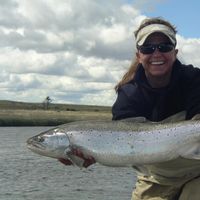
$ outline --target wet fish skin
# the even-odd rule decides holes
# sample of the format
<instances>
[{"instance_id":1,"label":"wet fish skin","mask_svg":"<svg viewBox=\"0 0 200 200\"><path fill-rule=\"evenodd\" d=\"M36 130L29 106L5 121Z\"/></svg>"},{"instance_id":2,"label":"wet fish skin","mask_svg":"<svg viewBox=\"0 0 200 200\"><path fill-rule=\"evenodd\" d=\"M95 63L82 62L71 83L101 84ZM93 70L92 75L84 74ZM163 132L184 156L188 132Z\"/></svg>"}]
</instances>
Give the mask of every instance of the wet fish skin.
<instances>
[{"instance_id":1,"label":"wet fish skin","mask_svg":"<svg viewBox=\"0 0 200 200\"><path fill-rule=\"evenodd\" d=\"M61 158L71 160L75 165L82 166L84 161L80 158L73 154L73 150L77 149L83 153L85 157L93 157L95 161L103 165L115 167L120 167L139 166L169 161L180 157L192 159L200 159L200 121L196 120L191 120L176 122L163 123L141 122L137 120L124 120L120 121L96 121L78 122L62 125L33 137L27 140L27 147L34 152L41 155L59 159Z\"/></svg>"}]
</instances>

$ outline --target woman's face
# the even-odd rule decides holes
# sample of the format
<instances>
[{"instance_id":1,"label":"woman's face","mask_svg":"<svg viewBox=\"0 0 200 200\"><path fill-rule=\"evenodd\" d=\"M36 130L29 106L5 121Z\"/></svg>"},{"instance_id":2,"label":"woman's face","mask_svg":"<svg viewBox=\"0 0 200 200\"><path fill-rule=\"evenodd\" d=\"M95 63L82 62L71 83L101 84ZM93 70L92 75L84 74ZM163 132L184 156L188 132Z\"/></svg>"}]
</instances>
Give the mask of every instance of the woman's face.
<instances>
[{"instance_id":1,"label":"woman's face","mask_svg":"<svg viewBox=\"0 0 200 200\"><path fill-rule=\"evenodd\" d=\"M173 48L171 51L167 52L160 52L156 47L156 49L153 53L149 54L144 54L140 52L140 50L136 53L139 63L141 63L143 65L147 78L151 78L151 77L155 78L158 77L170 76L173 64L176 59L176 57L178 50ZM157 33L153 33L146 39L145 44L146 45L152 44L169 43L169 38L165 35L163 33L155 32Z\"/></svg>"}]
</instances>

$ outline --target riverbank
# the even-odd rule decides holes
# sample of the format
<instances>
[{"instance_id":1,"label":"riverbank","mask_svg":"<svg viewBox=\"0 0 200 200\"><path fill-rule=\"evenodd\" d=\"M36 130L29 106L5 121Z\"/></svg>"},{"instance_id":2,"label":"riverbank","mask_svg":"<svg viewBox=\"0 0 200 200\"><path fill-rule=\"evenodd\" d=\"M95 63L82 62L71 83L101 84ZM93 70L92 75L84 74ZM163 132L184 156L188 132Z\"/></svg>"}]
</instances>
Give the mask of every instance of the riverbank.
<instances>
[{"instance_id":1,"label":"riverbank","mask_svg":"<svg viewBox=\"0 0 200 200\"><path fill-rule=\"evenodd\" d=\"M47 110L43 108L42 104L27 103L19 102L5 102L0 101L0 126L54 126L75 121L86 120L111 120L111 110L109 107L97 106L82 105L60 104L50 104Z\"/></svg>"}]
</instances>

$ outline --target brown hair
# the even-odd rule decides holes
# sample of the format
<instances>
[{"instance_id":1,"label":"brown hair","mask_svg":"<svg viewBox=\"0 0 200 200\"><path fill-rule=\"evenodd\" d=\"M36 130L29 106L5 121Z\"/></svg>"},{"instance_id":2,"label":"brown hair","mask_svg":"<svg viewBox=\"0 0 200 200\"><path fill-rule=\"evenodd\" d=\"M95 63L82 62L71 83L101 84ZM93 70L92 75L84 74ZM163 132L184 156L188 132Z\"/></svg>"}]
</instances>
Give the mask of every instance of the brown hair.
<instances>
[{"instance_id":1,"label":"brown hair","mask_svg":"<svg viewBox=\"0 0 200 200\"><path fill-rule=\"evenodd\" d=\"M137 57L134 57L134 58L128 70L123 76L122 78L115 87L115 91L117 92L120 87L128 82L133 79L137 70L139 62L138 63ZM157 18L150 18L144 19L141 23L139 27L134 33L135 37L136 37L139 31L143 28L149 25L154 24L162 24L167 26L173 30L175 34L176 33L177 33L176 27L167 21L159 17L155 17Z\"/></svg>"}]
</instances>

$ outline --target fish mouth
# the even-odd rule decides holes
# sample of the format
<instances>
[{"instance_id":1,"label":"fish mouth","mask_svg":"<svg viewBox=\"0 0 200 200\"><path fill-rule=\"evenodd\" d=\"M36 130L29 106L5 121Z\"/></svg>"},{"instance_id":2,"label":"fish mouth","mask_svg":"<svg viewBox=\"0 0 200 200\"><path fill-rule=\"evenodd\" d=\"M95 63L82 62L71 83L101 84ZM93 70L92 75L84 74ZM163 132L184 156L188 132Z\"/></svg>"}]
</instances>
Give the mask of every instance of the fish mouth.
<instances>
[{"instance_id":1,"label":"fish mouth","mask_svg":"<svg viewBox=\"0 0 200 200\"><path fill-rule=\"evenodd\" d=\"M33 143L31 144L27 144L27 147L30 149L37 148L38 149L45 150L45 147L38 143Z\"/></svg>"},{"instance_id":2,"label":"fish mouth","mask_svg":"<svg viewBox=\"0 0 200 200\"><path fill-rule=\"evenodd\" d=\"M53 156L49 156L47 152L46 151L46 147L39 143L35 141L33 141L30 139L28 140L27 141L27 148L33 152L40 155L50 157L51 157Z\"/></svg>"},{"instance_id":3,"label":"fish mouth","mask_svg":"<svg viewBox=\"0 0 200 200\"><path fill-rule=\"evenodd\" d=\"M42 149L40 150L45 150L45 146L38 142L33 138L29 138L27 141L27 148L32 150L37 149L37 150Z\"/></svg>"}]
</instances>

